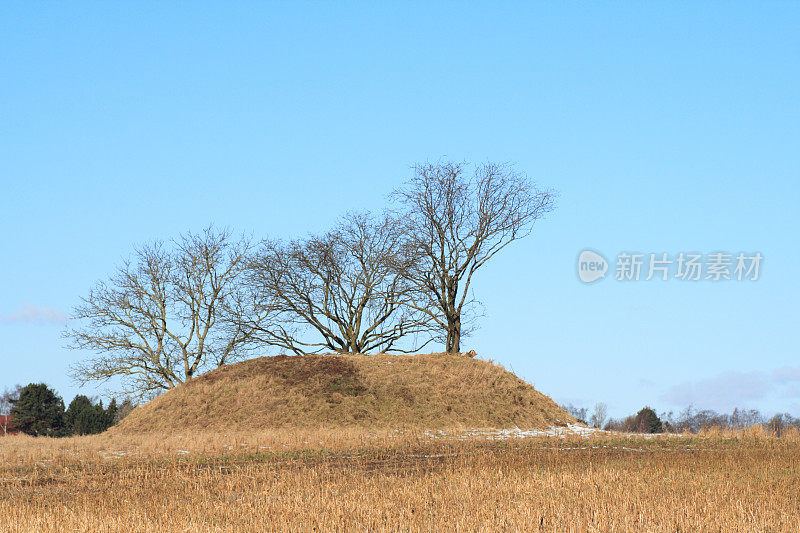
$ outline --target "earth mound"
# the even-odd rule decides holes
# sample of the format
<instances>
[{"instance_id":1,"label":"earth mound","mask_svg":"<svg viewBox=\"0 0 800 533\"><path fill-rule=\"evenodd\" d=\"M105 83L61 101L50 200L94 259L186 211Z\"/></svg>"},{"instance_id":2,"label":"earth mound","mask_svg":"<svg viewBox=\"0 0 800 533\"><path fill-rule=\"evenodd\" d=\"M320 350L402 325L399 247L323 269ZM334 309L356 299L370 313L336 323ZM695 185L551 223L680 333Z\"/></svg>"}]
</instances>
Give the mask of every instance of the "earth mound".
<instances>
[{"instance_id":1,"label":"earth mound","mask_svg":"<svg viewBox=\"0 0 800 533\"><path fill-rule=\"evenodd\" d=\"M334 428L339 427L397 428L518 428L533 429L564 425L576 421L550 399L499 365L473 358L442 354L414 355L382 355L330 355L261 357L218 368L172 390L137 408L114 428L114 432L236 431L286 427Z\"/></svg>"}]
</instances>

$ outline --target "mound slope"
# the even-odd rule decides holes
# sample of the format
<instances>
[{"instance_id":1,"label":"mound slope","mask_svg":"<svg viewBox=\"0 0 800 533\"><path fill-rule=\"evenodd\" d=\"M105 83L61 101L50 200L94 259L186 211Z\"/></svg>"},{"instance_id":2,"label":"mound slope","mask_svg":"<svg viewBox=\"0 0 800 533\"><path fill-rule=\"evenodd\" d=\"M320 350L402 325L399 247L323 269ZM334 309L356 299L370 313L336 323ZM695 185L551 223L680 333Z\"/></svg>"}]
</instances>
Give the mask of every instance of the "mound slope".
<instances>
[{"instance_id":1,"label":"mound slope","mask_svg":"<svg viewBox=\"0 0 800 533\"><path fill-rule=\"evenodd\" d=\"M219 368L167 392L133 411L113 431L123 433L163 431L167 432L201 430L223 431L250 430L283 427L456 428L460 427L537 428L565 425L575 420L550 399L510 372L490 362L451 355L431 354L427 355L343 355L262 357Z\"/></svg>"}]
</instances>

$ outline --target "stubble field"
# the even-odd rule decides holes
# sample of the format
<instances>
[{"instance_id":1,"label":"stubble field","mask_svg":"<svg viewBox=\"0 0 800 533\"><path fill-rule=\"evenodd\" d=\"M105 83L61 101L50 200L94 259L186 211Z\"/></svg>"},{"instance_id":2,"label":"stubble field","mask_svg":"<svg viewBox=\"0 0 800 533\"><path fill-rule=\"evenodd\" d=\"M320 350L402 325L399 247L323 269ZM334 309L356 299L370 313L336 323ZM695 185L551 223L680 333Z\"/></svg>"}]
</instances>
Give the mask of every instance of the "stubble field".
<instances>
[{"instance_id":1,"label":"stubble field","mask_svg":"<svg viewBox=\"0 0 800 533\"><path fill-rule=\"evenodd\" d=\"M259 433L83 437L59 440L9 436L0 440L0 531L353 531L446 531L501 530L532 531L800 531L800 439L795 433L774 439L759 431L650 439L611 434L547 436L501 439L452 434L440 435L355 430L305 431L279 430Z\"/></svg>"}]
</instances>

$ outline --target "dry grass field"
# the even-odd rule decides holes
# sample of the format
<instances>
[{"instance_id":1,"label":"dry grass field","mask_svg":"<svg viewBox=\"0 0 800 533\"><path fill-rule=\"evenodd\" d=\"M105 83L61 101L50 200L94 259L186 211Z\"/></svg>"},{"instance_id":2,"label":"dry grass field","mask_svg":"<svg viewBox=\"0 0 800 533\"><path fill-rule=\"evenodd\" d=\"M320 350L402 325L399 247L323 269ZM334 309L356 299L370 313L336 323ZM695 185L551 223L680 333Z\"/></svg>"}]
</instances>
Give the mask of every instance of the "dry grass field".
<instances>
[{"instance_id":1,"label":"dry grass field","mask_svg":"<svg viewBox=\"0 0 800 533\"><path fill-rule=\"evenodd\" d=\"M64 439L36 439L20 436L0 439L0 531L65 531L384 531L800 531L800 436L793 432L774 439L758 429L743 433L661 437L652 439L611 434L514 439L460 438L457 431L445 435L345 429L325 431L277 430L231 434L133 435L112 434Z\"/></svg>"}]
</instances>

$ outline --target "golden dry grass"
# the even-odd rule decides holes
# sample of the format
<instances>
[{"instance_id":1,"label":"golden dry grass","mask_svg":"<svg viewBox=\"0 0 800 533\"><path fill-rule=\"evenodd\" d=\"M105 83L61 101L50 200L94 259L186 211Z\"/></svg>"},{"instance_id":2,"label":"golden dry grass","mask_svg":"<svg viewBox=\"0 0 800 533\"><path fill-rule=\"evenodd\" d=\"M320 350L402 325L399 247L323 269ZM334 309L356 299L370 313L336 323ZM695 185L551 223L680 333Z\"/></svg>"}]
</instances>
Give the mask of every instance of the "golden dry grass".
<instances>
[{"instance_id":1,"label":"golden dry grass","mask_svg":"<svg viewBox=\"0 0 800 533\"><path fill-rule=\"evenodd\" d=\"M376 428L511 427L542 428L574 422L573 418L554 403L551 399L500 366L486 361L444 354L423 355L351 355L345 356L263 357L220 368L166 393L137 409L112 431L120 433L165 432L208 430L225 431L233 427L243 430L283 427L357 427Z\"/></svg>"},{"instance_id":2,"label":"golden dry grass","mask_svg":"<svg viewBox=\"0 0 800 533\"><path fill-rule=\"evenodd\" d=\"M458 440L455 436L435 439L419 433L350 429L293 431L279 430L232 434L114 435L60 439L11 437L0 440L0 530L5 531L384 531L554 531L800 531L800 437L794 432L779 439L768 437L760 430L695 437L684 436L643 439L611 434L589 437L533 438L502 441Z\"/></svg>"}]
</instances>

